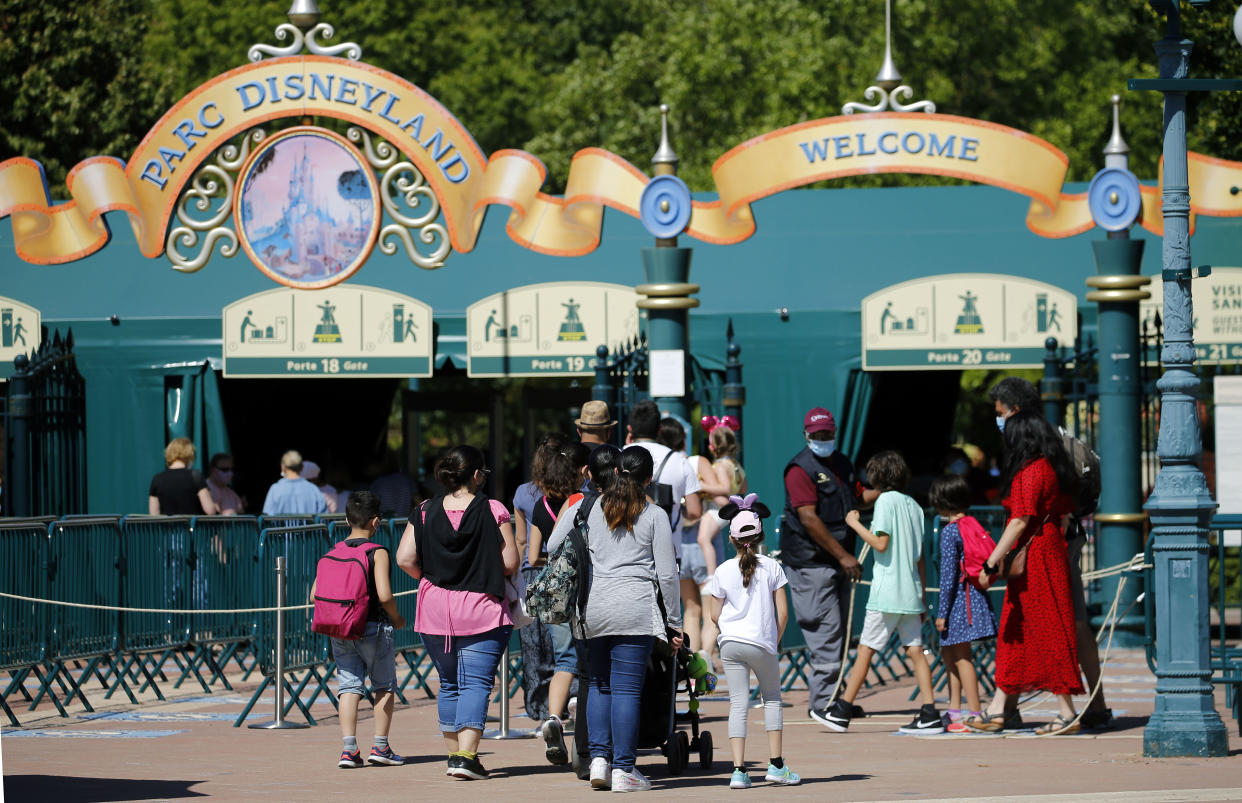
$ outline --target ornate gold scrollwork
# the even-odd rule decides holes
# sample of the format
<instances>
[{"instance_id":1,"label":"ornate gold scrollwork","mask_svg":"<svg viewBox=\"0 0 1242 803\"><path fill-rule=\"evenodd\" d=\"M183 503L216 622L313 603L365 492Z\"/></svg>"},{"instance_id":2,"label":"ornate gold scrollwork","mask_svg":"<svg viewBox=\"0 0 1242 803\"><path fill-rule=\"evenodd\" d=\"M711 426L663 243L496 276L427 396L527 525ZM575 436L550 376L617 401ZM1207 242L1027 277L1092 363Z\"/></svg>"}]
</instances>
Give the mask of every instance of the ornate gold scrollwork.
<instances>
[{"instance_id":1,"label":"ornate gold scrollwork","mask_svg":"<svg viewBox=\"0 0 1242 803\"><path fill-rule=\"evenodd\" d=\"M254 129L243 136L240 147L230 144L220 149L217 154L215 164L204 165L195 175L177 205L177 220L181 224L170 229L166 242L165 252L175 270L188 273L200 270L210 259L217 243L224 242L219 251L223 257L233 257L237 252L239 244L235 230L223 225L232 213L232 201L235 184L234 175L246 161L252 146L263 140L266 135L262 129ZM193 249L197 246L199 251L192 256L185 256L181 249Z\"/></svg>"}]
</instances>

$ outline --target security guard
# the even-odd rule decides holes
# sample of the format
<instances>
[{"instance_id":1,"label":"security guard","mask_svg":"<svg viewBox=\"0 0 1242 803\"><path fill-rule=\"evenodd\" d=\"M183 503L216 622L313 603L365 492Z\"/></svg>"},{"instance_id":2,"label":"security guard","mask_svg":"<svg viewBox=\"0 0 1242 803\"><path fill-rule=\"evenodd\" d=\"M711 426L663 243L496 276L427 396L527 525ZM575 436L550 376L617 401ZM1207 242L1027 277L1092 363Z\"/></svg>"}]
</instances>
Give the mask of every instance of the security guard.
<instances>
[{"instance_id":1,"label":"security guard","mask_svg":"<svg viewBox=\"0 0 1242 803\"><path fill-rule=\"evenodd\" d=\"M780 537L781 556L789 584L795 612L810 653L810 716L826 725L826 711L843 664L849 593L848 578L861 578L862 567L854 555L854 536L844 522L847 513L858 506L856 471L850 459L835 449L836 422L827 408L813 407L804 418L805 447L785 466L786 503Z\"/></svg>"}]
</instances>

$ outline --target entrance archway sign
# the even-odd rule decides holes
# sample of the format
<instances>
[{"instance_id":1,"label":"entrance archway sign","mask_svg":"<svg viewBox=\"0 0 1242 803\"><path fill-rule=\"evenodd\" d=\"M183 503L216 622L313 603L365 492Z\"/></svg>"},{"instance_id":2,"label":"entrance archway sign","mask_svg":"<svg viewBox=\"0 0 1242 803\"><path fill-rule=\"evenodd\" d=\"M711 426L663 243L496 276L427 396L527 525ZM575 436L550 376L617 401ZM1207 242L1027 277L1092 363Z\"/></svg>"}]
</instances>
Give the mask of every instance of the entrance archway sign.
<instances>
[{"instance_id":1,"label":"entrance archway sign","mask_svg":"<svg viewBox=\"0 0 1242 803\"><path fill-rule=\"evenodd\" d=\"M1052 285L1016 276L962 273L925 277L891 286L865 297L862 307L863 370L958 370L1001 366L1009 368L1041 368L1045 352L1044 341L1050 336L1071 342L1077 328L1077 300L1074 295Z\"/></svg>"},{"instance_id":2,"label":"entrance archway sign","mask_svg":"<svg viewBox=\"0 0 1242 803\"><path fill-rule=\"evenodd\" d=\"M323 291L277 289L250 295L223 308L223 372L226 377L322 377L326 376L425 377L432 376L432 308L419 300L384 289L344 283Z\"/></svg>"},{"instance_id":3,"label":"entrance archway sign","mask_svg":"<svg viewBox=\"0 0 1242 803\"><path fill-rule=\"evenodd\" d=\"M1203 364L1242 363L1242 267L1212 267L1210 275L1190 284L1194 313L1193 328L1196 362ZM1140 319L1152 327L1156 313L1163 315L1164 283L1158 275L1152 277L1152 283L1147 287L1152 297L1140 302Z\"/></svg>"},{"instance_id":4,"label":"entrance archway sign","mask_svg":"<svg viewBox=\"0 0 1242 803\"><path fill-rule=\"evenodd\" d=\"M37 309L14 299L0 296L0 382L13 376L14 368L13 360L20 354L28 355L39 347L41 340L41 315Z\"/></svg>"},{"instance_id":5,"label":"entrance archway sign","mask_svg":"<svg viewBox=\"0 0 1242 803\"><path fill-rule=\"evenodd\" d=\"M66 179L72 202L51 206L40 164L22 156L0 162L0 217L11 216L17 255L31 263L56 264L87 257L109 242L105 212L126 212L144 256L168 258L178 270L200 270L216 251L229 258L240 249L231 208L240 168L278 121L325 117L350 123L349 140L360 147L379 182L385 222L377 239L381 251L392 256L402 249L421 268L439 268L452 250L472 251L488 205L510 206L507 230L513 241L538 252L563 256L583 255L599 245L605 205L637 217L648 175L622 158L596 147L576 153L561 198L540 192L547 171L535 156L518 150L499 150L488 159L450 111L411 82L360 61L363 49L354 43L326 45L315 38L333 36L332 28L322 22L306 33L286 23L277 29L278 38L295 40L286 46L255 45L248 53L253 62L206 81L168 110L125 163L108 155L84 159ZM694 202L686 234L707 242L732 245L756 231L750 203L790 188L839 177L877 173L916 173L956 177L1009 189L1031 198L1027 227L1044 237L1069 237L1093 226L1085 195L1060 192L1069 160L1057 147L1025 132L988 122L941 114L875 112L827 118L782 128L749 140L722 155L712 167L718 200ZM1193 211L1222 216L1242 216L1242 197L1229 191L1242 184L1242 164L1191 154L1189 179ZM1162 234L1158 187L1143 187L1142 226Z\"/></svg>"},{"instance_id":6,"label":"entrance archway sign","mask_svg":"<svg viewBox=\"0 0 1242 803\"><path fill-rule=\"evenodd\" d=\"M646 313L637 308L639 296L634 288L622 285L592 282L552 282L524 286L489 296L474 303L467 309L468 375L472 377L492 377L534 375L555 376L593 376L596 347L632 341L639 336L640 320Z\"/></svg>"}]
</instances>

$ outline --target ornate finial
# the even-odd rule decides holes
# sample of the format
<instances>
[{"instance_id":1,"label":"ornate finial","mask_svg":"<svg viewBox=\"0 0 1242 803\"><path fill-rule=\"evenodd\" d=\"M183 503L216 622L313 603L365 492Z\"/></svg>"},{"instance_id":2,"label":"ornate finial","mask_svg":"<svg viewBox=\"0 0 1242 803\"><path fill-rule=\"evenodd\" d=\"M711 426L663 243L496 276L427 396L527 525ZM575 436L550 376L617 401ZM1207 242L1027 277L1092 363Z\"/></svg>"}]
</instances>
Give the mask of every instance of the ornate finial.
<instances>
[{"instance_id":1,"label":"ornate finial","mask_svg":"<svg viewBox=\"0 0 1242 803\"><path fill-rule=\"evenodd\" d=\"M892 57L891 34L891 0L886 0L886 39L884 60L875 80L875 85L869 86L864 92L864 96L868 103L852 102L845 103L842 108L842 114L881 112L887 110L902 112L922 111L928 113L935 113L936 109L935 104L929 100L923 100L912 103L902 103L902 97L906 101L913 99L914 93L912 88L901 83L902 78L895 65Z\"/></svg>"},{"instance_id":2,"label":"ornate finial","mask_svg":"<svg viewBox=\"0 0 1242 803\"><path fill-rule=\"evenodd\" d=\"M1121 97L1118 93L1111 96L1113 125L1110 138L1103 151L1106 158L1106 166L1126 167L1130 148L1122 136L1120 122L1120 109ZM1111 160L1117 158L1116 164Z\"/></svg>"},{"instance_id":3,"label":"ornate finial","mask_svg":"<svg viewBox=\"0 0 1242 803\"><path fill-rule=\"evenodd\" d=\"M674 170L679 161L669 141L668 132L668 118L669 106L662 103L659 107L661 114L661 138L659 146L652 158L653 165L672 165Z\"/></svg>"},{"instance_id":4,"label":"ornate finial","mask_svg":"<svg viewBox=\"0 0 1242 803\"><path fill-rule=\"evenodd\" d=\"M320 11L315 0L292 0L292 4L287 14L289 21L304 32L309 30L319 23Z\"/></svg>"},{"instance_id":5,"label":"ornate finial","mask_svg":"<svg viewBox=\"0 0 1242 803\"><path fill-rule=\"evenodd\" d=\"M287 45L254 44L248 51L249 61L257 63L265 57L279 57L295 55L305 50L315 55L336 57L341 56L354 62L362 58L362 48L352 41L328 46L317 38L331 39L335 37L335 29L328 23L319 22L320 12L315 0L293 0L287 16L291 23L283 23L275 28L275 38L282 42L290 37L293 41Z\"/></svg>"},{"instance_id":6,"label":"ornate finial","mask_svg":"<svg viewBox=\"0 0 1242 803\"><path fill-rule=\"evenodd\" d=\"M901 84L901 77L892 59L891 36L891 0L886 0L886 40L884 60L875 80L876 84L886 91L891 92Z\"/></svg>"}]
</instances>

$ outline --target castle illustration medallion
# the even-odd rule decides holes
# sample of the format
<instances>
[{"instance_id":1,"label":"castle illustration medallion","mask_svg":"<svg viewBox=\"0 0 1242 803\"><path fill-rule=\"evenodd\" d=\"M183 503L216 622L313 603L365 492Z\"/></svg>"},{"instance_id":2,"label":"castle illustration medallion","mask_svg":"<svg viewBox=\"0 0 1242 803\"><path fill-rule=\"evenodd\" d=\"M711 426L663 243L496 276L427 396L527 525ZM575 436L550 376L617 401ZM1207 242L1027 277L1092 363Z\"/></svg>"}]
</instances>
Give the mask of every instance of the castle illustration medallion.
<instances>
[{"instance_id":1,"label":"castle illustration medallion","mask_svg":"<svg viewBox=\"0 0 1242 803\"><path fill-rule=\"evenodd\" d=\"M380 226L379 190L376 179L360 153L348 141L328 130L312 127L296 127L279 132L263 142L243 168L234 201L234 219L240 241L253 263L275 281L294 288L315 289L334 285L350 277L367 258L375 244Z\"/></svg>"}]
</instances>

